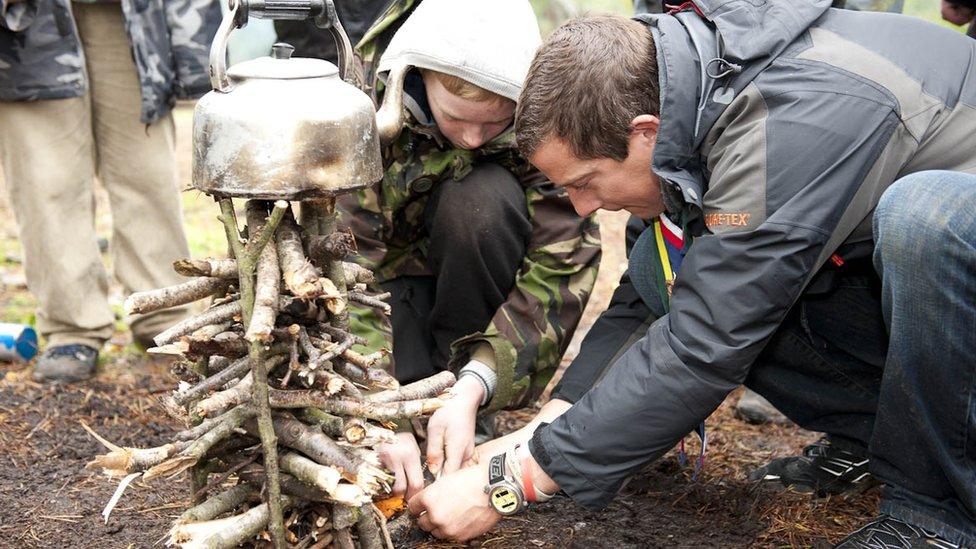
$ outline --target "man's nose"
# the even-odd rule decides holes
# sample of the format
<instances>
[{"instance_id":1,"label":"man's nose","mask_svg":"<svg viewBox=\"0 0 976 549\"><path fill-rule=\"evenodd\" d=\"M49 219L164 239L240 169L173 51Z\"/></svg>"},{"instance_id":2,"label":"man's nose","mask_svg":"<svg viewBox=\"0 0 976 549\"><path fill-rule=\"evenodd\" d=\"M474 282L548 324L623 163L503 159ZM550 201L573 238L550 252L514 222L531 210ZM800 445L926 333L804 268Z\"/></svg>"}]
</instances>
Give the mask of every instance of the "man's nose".
<instances>
[{"instance_id":1,"label":"man's nose","mask_svg":"<svg viewBox=\"0 0 976 549\"><path fill-rule=\"evenodd\" d=\"M598 200L591 197L586 196L586 194L571 188L567 191L571 202L578 215L582 217L588 216L600 208L601 205Z\"/></svg>"}]
</instances>

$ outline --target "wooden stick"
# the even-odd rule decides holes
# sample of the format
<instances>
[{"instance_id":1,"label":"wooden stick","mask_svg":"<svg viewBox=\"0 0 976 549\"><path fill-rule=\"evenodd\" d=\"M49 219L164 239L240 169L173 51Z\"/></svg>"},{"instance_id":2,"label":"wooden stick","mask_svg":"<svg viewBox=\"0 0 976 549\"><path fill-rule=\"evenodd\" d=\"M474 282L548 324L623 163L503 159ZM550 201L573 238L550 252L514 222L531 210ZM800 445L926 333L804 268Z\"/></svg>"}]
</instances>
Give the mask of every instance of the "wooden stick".
<instances>
[{"instance_id":1,"label":"wooden stick","mask_svg":"<svg viewBox=\"0 0 976 549\"><path fill-rule=\"evenodd\" d=\"M267 526L272 519L268 503L263 503L242 514L222 519L199 522L176 523L170 531L168 543L186 549L230 549L238 546L252 538ZM295 500L289 496L282 496L278 502L280 507L287 508L295 504Z\"/></svg>"},{"instance_id":2,"label":"wooden stick","mask_svg":"<svg viewBox=\"0 0 976 549\"><path fill-rule=\"evenodd\" d=\"M308 209L308 214L312 219L317 231L313 231L312 234L328 238L336 233L336 219L335 198L329 198L303 202L303 213ZM329 257L325 263L326 277L332 281L341 297L345 299L347 287L343 265L342 257ZM340 312L335 312L332 316L332 325L341 330L348 331L348 312L344 309Z\"/></svg>"},{"instance_id":3,"label":"wooden stick","mask_svg":"<svg viewBox=\"0 0 976 549\"><path fill-rule=\"evenodd\" d=\"M317 327L325 334L327 334L333 339L331 340L340 342L349 339L353 340L353 344L363 345L367 345L368 341L364 338L355 334L352 334L346 330L340 329L327 324L320 323Z\"/></svg>"},{"instance_id":4,"label":"wooden stick","mask_svg":"<svg viewBox=\"0 0 976 549\"><path fill-rule=\"evenodd\" d=\"M281 200L274 202L272 210L264 221L264 215L261 216L263 222L259 224L252 224L252 207L254 212L266 211L263 201L249 200L247 204L247 214L249 238L244 248L244 253L248 262L252 264L256 263L263 249L272 239L285 213L289 208L288 202ZM243 267L242 260L238 258L239 267Z\"/></svg>"},{"instance_id":5,"label":"wooden stick","mask_svg":"<svg viewBox=\"0 0 976 549\"><path fill-rule=\"evenodd\" d=\"M232 413L237 413L238 408L246 407L246 405L241 404L219 416L204 419L201 423L191 428L181 431L174 435L174 439L180 441L193 441L199 438L211 430L217 425L225 420L226 415ZM245 417L252 417L255 411L252 409Z\"/></svg>"},{"instance_id":6,"label":"wooden stick","mask_svg":"<svg viewBox=\"0 0 976 549\"><path fill-rule=\"evenodd\" d=\"M455 375L449 371L444 371L435 375L404 386L397 390L375 393L365 396L366 400L370 402L383 403L431 398L441 394L453 386L456 381Z\"/></svg>"},{"instance_id":7,"label":"wooden stick","mask_svg":"<svg viewBox=\"0 0 976 549\"><path fill-rule=\"evenodd\" d=\"M317 463L296 453L288 452L282 454L280 461L281 469L306 483L327 493L332 500L352 505L361 505L370 501L370 497L360 486L340 482L341 474L337 468Z\"/></svg>"},{"instance_id":8,"label":"wooden stick","mask_svg":"<svg viewBox=\"0 0 976 549\"><path fill-rule=\"evenodd\" d=\"M250 342L270 343L272 339L271 334L274 327L279 299L279 286L280 274L277 255L274 242L269 242L262 251L257 267L257 276L255 290L254 306L245 337Z\"/></svg>"},{"instance_id":9,"label":"wooden stick","mask_svg":"<svg viewBox=\"0 0 976 549\"><path fill-rule=\"evenodd\" d=\"M316 430L300 421L287 417L279 416L274 419L274 426L280 442L288 447L301 452L320 464L337 467L344 478L355 483L368 493L372 494L378 492L382 486L392 483L394 479L375 466L348 452L320 430Z\"/></svg>"},{"instance_id":10,"label":"wooden stick","mask_svg":"<svg viewBox=\"0 0 976 549\"><path fill-rule=\"evenodd\" d=\"M192 408L191 413L194 417L201 418L213 417L221 414L226 410L247 401L250 398L253 384L253 375L249 373L233 386L229 388L213 394L196 403Z\"/></svg>"},{"instance_id":11,"label":"wooden stick","mask_svg":"<svg viewBox=\"0 0 976 549\"><path fill-rule=\"evenodd\" d=\"M363 293L355 291L350 291L348 294L348 300L355 302L371 307L379 309L386 315L391 315L391 306L380 298L376 296L369 296ZM383 295L390 295L388 294L380 294Z\"/></svg>"},{"instance_id":12,"label":"wooden stick","mask_svg":"<svg viewBox=\"0 0 976 549\"><path fill-rule=\"evenodd\" d=\"M182 405L209 392L220 388L237 378L244 376L250 369L250 365L249 356L239 359L223 370L212 376L205 379L200 383L183 391L174 394L173 399L177 404Z\"/></svg>"},{"instance_id":13,"label":"wooden stick","mask_svg":"<svg viewBox=\"0 0 976 549\"><path fill-rule=\"evenodd\" d=\"M218 355L223 356L229 359L237 359L246 355L248 351L248 344L243 335L233 331L224 331L208 339L197 338L192 336L185 339L187 346L185 353L190 356L211 356Z\"/></svg>"},{"instance_id":14,"label":"wooden stick","mask_svg":"<svg viewBox=\"0 0 976 549\"><path fill-rule=\"evenodd\" d=\"M296 408L315 407L332 414L367 418L383 422L406 418L421 417L432 413L444 405L445 401L441 398L385 403L377 403L336 399L317 391L293 390L277 390L271 389L268 394L272 408Z\"/></svg>"},{"instance_id":15,"label":"wooden stick","mask_svg":"<svg viewBox=\"0 0 976 549\"><path fill-rule=\"evenodd\" d=\"M256 414L254 408L238 406L238 407L223 415L220 420L208 431L192 443L178 454L155 466L146 471L143 477L146 481L161 476L172 476L184 471L199 462L209 449L232 434L234 430L241 426L247 418Z\"/></svg>"},{"instance_id":16,"label":"wooden stick","mask_svg":"<svg viewBox=\"0 0 976 549\"><path fill-rule=\"evenodd\" d=\"M293 295L302 299L311 299L322 294L322 287L319 281L319 274L315 268L306 258L298 228L290 209L281 221L276 235L277 249L284 280L286 286Z\"/></svg>"},{"instance_id":17,"label":"wooden stick","mask_svg":"<svg viewBox=\"0 0 976 549\"><path fill-rule=\"evenodd\" d=\"M253 487L245 483L241 483L208 499L202 503L187 510L177 518L176 523L198 522L210 520L237 507L249 499L255 492Z\"/></svg>"},{"instance_id":18,"label":"wooden stick","mask_svg":"<svg viewBox=\"0 0 976 549\"><path fill-rule=\"evenodd\" d=\"M127 297L124 303L125 314L144 314L196 301L227 290L228 283L225 279L208 277L199 277L176 285L143 292L136 292Z\"/></svg>"},{"instance_id":19,"label":"wooden stick","mask_svg":"<svg viewBox=\"0 0 976 549\"><path fill-rule=\"evenodd\" d=\"M343 262L342 264L345 277L347 283L362 284L371 284L375 282L375 276L373 272L367 268L352 262Z\"/></svg>"},{"instance_id":20,"label":"wooden stick","mask_svg":"<svg viewBox=\"0 0 976 549\"><path fill-rule=\"evenodd\" d=\"M156 336L153 340L158 347L171 343L180 337L211 324L220 324L240 315L242 311L240 302L234 301L212 307L203 313L179 322Z\"/></svg>"},{"instance_id":21,"label":"wooden stick","mask_svg":"<svg viewBox=\"0 0 976 549\"><path fill-rule=\"evenodd\" d=\"M254 379L252 387L252 401L258 409L257 422L264 458L264 462L268 503L270 516L269 523L269 530L276 549L282 549L286 547L285 542L283 520L283 511L280 504L281 494L278 473L277 437L274 429L269 402L268 369L268 364L263 348L260 343L254 342L251 347L252 374Z\"/></svg>"},{"instance_id":22,"label":"wooden stick","mask_svg":"<svg viewBox=\"0 0 976 549\"><path fill-rule=\"evenodd\" d=\"M376 516L372 510L373 505L371 503L360 507L359 516L355 526L360 549L387 549L380 523L377 520ZM393 549L391 544L388 549Z\"/></svg>"},{"instance_id":23,"label":"wooden stick","mask_svg":"<svg viewBox=\"0 0 976 549\"><path fill-rule=\"evenodd\" d=\"M226 239L227 239L230 253L233 258L241 257L244 244L242 240L234 206L231 198L219 198L218 203L221 210L221 214L218 218L224 226Z\"/></svg>"},{"instance_id":24,"label":"wooden stick","mask_svg":"<svg viewBox=\"0 0 976 549\"><path fill-rule=\"evenodd\" d=\"M227 279L237 279L238 275L237 262L233 259L223 259L208 258L204 259L181 259L173 262L173 269L179 274L189 277L213 277Z\"/></svg>"}]
</instances>

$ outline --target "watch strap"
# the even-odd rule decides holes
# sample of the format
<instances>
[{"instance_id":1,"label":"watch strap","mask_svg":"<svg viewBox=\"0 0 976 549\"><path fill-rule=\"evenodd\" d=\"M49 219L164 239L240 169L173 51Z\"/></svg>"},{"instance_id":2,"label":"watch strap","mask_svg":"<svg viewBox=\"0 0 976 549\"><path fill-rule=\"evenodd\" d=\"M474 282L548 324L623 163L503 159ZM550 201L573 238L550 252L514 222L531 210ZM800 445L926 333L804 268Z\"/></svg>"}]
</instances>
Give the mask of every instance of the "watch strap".
<instances>
[{"instance_id":1,"label":"watch strap","mask_svg":"<svg viewBox=\"0 0 976 549\"><path fill-rule=\"evenodd\" d=\"M505 480L505 476L506 468L505 464L506 454L502 453L491 458L489 462L488 475L488 484L491 485L496 484Z\"/></svg>"}]
</instances>

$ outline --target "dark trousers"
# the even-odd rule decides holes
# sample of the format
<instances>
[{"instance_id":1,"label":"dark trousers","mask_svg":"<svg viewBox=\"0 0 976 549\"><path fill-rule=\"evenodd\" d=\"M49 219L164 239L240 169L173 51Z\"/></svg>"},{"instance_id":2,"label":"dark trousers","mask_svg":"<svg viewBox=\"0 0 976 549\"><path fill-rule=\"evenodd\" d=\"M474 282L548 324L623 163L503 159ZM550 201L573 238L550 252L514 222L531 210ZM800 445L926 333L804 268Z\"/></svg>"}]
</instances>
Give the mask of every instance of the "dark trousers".
<instances>
[{"instance_id":1,"label":"dark trousers","mask_svg":"<svg viewBox=\"0 0 976 549\"><path fill-rule=\"evenodd\" d=\"M383 283L384 290L391 293L394 372L399 381L408 382L423 378L447 368L453 342L462 337L484 330L513 287L517 271L523 260L532 231L524 190L511 173L496 164L481 164L460 181L448 180L440 183L432 192L423 215L428 240L427 261L433 276L402 276Z\"/></svg>"},{"instance_id":2,"label":"dark trousers","mask_svg":"<svg viewBox=\"0 0 976 549\"><path fill-rule=\"evenodd\" d=\"M868 446L872 473L886 484L881 511L965 545L976 545L976 176L950 172L919 172L895 182L883 196L874 216L875 244L873 264L880 277L857 265L839 273L831 291L803 296L754 365L745 383L805 429L828 432L836 442Z\"/></svg>"}]
</instances>

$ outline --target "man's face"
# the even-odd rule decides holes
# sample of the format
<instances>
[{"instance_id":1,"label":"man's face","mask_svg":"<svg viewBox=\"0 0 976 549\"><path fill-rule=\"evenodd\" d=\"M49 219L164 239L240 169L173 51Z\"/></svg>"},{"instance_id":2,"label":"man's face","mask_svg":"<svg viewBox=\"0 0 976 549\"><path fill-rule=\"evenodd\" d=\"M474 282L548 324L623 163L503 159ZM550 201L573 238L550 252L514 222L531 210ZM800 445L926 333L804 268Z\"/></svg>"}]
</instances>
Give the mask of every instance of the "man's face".
<instances>
[{"instance_id":1,"label":"man's face","mask_svg":"<svg viewBox=\"0 0 976 549\"><path fill-rule=\"evenodd\" d=\"M628 147L628 155L622 162L610 158L580 159L574 155L568 143L560 138L552 136L545 140L530 158L530 162L538 168L557 186L565 188L579 216L586 216L599 209L614 211L625 210L643 219L650 219L663 213L664 209L659 180L651 170L651 163L658 124L657 116L641 115L633 120Z\"/></svg>"},{"instance_id":2,"label":"man's face","mask_svg":"<svg viewBox=\"0 0 976 549\"><path fill-rule=\"evenodd\" d=\"M476 149L500 134L512 123L516 103L509 100L472 101L455 95L448 91L434 75L427 73L424 78L428 101L436 123L441 133L455 146L464 149Z\"/></svg>"}]
</instances>

